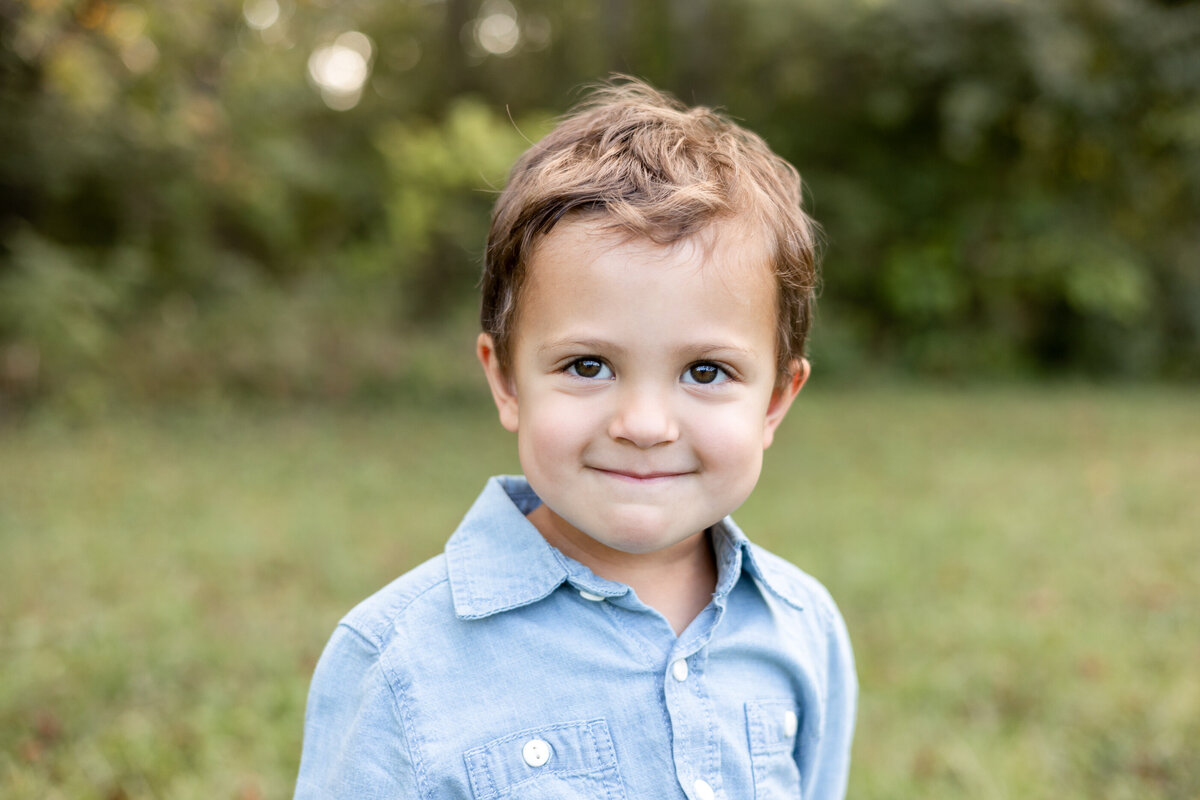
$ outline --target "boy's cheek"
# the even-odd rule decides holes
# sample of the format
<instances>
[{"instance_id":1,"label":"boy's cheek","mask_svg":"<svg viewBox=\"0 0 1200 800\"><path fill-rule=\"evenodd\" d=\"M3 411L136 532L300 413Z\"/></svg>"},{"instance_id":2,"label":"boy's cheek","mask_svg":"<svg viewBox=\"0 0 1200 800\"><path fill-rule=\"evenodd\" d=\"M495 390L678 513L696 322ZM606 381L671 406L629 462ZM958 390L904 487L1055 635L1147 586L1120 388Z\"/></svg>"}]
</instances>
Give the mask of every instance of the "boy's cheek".
<instances>
[{"instance_id":1,"label":"boy's cheek","mask_svg":"<svg viewBox=\"0 0 1200 800\"><path fill-rule=\"evenodd\" d=\"M582 410L569 403L556 402L552 400L534 404L528 403L522 408L521 431L522 438L539 453L549 455L568 449L573 443L578 441L594 423Z\"/></svg>"}]
</instances>

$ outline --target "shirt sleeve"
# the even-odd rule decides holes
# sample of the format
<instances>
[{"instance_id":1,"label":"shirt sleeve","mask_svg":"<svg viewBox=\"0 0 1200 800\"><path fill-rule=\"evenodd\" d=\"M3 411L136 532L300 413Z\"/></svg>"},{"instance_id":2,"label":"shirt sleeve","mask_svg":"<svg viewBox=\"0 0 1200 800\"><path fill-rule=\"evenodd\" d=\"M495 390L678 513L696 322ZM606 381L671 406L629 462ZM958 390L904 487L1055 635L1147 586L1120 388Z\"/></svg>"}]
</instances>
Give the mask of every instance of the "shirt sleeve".
<instances>
[{"instance_id":1,"label":"shirt sleeve","mask_svg":"<svg viewBox=\"0 0 1200 800\"><path fill-rule=\"evenodd\" d=\"M379 649L372 642L344 624L335 630L316 667L306 707L304 738L295 800L372 800L376 798L415 798L420 796L409 747L404 734L396 695L382 667Z\"/></svg>"},{"instance_id":2,"label":"shirt sleeve","mask_svg":"<svg viewBox=\"0 0 1200 800\"><path fill-rule=\"evenodd\" d=\"M823 800L842 800L846 794L850 763L851 749L856 717L858 688L855 665L849 637L843 619L831 599L826 609L827 651L828 664L824 719L809 790L805 792L805 797Z\"/></svg>"}]
</instances>

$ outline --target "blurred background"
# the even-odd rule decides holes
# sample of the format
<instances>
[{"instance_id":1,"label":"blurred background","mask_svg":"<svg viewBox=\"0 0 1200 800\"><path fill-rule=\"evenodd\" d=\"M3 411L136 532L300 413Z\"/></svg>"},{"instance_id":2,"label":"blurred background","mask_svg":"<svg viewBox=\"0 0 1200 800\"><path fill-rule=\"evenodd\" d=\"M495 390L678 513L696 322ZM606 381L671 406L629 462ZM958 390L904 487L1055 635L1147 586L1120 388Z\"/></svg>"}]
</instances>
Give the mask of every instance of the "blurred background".
<instances>
[{"instance_id":1,"label":"blurred background","mask_svg":"<svg viewBox=\"0 0 1200 800\"><path fill-rule=\"evenodd\" d=\"M881 370L942 378L1086 376L1107 379L1196 379L1200 372L1200 14L1197 3L1142 0L969 0L799 0L556 3L539 0L269 0L139 3L99 0L0 3L0 396L7 407L57 398L87 407L121 395L153 400L222 393L342 400L455 386L454 358L475 328L475 292L490 205L515 157L579 97L578 86L616 72L636 74L690 102L722 106L798 166L806 182L809 208L826 230L825 278L813 355L820 371L852 376Z\"/></svg>"},{"instance_id":2,"label":"blurred background","mask_svg":"<svg viewBox=\"0 0 1200 800\"><path fill-rule=\"evenodd\" d=\"M840 601L855 643L863 689L851 798L1194 798L1200 796L1200 402L1200 3L1178 0L211 0L0 0L0 794L6 798L287 798L298 764L306 685L326 637L352 604L439 550L489 473L519 471L512 440L498 426L474 358L478 279L490 207L514 159L580 97L580 85L623 72L641 77L691 103L716 105L762 135L804 175L807 207L824 227L824 279L810 351L816 372L770 451L761 484L737 518L753 537L821 578Z\"/></svg>"}]
</instances>

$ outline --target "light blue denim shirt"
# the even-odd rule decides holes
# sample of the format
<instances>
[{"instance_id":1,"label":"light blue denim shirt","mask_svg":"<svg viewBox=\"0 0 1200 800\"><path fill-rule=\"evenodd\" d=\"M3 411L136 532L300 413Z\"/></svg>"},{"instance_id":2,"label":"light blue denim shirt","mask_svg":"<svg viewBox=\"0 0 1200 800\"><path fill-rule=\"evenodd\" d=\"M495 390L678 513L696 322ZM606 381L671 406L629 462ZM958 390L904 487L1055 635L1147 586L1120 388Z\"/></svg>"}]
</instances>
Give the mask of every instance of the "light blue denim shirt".
<instances>
[{"instance_id":1,"label":"light blue denim shirt","mask_svg":"<svg viewBox=\"0 0 1200 800\"><path fill-rule=\"evenodd\" d=\"M719 579L712 601L678 638L664 617L641 601L628 586L603 579L549 545L524 516L541 502L523 478L492 478L440 555L406 574L354 609L337 627L317 666L310 691L296 799L407 798L497 800L646 800L736 798L843 798L846 789L857 687L850 644L840 615L824 587L799 569L756 546L727 518L711 529Z\"/></svg>"}]
</instances>

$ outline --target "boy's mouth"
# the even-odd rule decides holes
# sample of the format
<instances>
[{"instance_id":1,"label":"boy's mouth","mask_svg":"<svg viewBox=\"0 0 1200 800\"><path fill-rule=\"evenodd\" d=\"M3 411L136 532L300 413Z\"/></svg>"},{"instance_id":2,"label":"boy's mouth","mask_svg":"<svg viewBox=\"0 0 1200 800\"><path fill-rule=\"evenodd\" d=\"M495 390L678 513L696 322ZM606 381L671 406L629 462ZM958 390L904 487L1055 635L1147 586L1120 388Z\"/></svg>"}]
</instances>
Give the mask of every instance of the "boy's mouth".
<instances>
[{"instance_id":1,"label":"boy's mouth","mask_svg":"<svg viewBox=\"0 0 1200 800\"><path fill-rule=\"evenodd\" d=\"M601 473L618 479L636 482L647 482L663 480L671 478L680 477L690 473L678 471L642 471L593 467L593 469Z\"/></svg>"}]
</instances>

